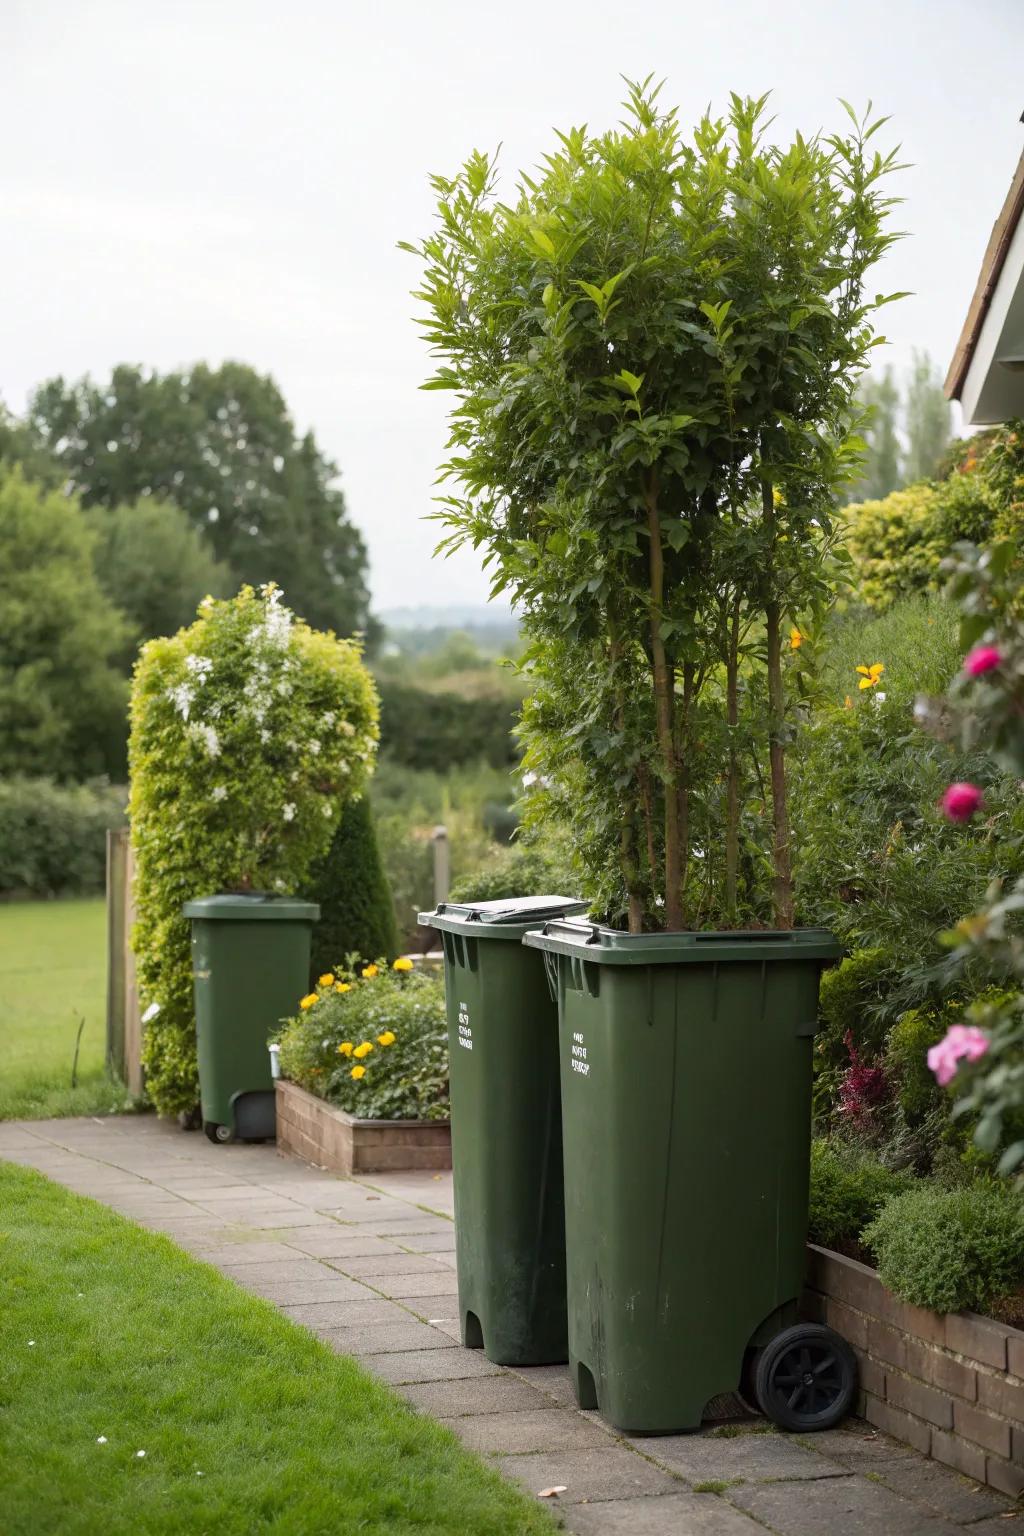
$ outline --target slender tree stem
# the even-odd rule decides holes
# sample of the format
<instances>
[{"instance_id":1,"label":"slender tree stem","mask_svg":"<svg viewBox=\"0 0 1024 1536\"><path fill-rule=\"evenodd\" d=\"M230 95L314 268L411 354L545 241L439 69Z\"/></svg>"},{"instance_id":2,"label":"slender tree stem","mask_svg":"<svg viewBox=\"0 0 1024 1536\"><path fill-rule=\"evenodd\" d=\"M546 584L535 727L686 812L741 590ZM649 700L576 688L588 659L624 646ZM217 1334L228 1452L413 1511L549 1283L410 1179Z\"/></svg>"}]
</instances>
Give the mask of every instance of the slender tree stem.
<instances>
[{"instance_id":1,"label":"slender tree stem","mask_svg":"<svg viewBox=\"0 0 1024 1536\"><path fill-rule=\"evenodd\" d=\"M674 704L673 677L661 632L664 595L664 556L658 507L658 488L656 471L652 471L645 487L649 540L649 609L651 653L659 748L664 781L665 877L665 926L671 932L683 927L680 827L677 788L677 763L673 725Z\"/></svg>"},{"instance_id":2,"label":"slender tree stem","mask_svg":"<svg viewBox=\"0 0 1024 1536\"><path fill-rule=\"evenodd\" d=\"M785 752L785 695L781 654L781 608L774 591L770 587L771 595L765 606L769 723L769 748L773 826L773 915L776 928L789 930L794 926L794 912L790 838L788 815ZM762 499L764 526L769 535L768 580L772 582L774 575L775 519L773 488L769 482L762 481Z\"/></svg>"},{"instance_id":3,"label":"slender tree stem","mask_svg":"<svg viewBox=\"0 0 1024 1536\"><path fill-rule=\"evenodd\" d=\"M738 723L738 672L740 617L740 599L738 595L733 600L728 632L726 667L726 711L729 740L726 809L725 860L726 912L729 925L734 926L737 919L737 900L739 833L739 757L736 738Z\"/></svg>"},{"instance_id":4,"label":"slender tree stem","mask_svg":"<svg viewBox=\"0 0 1024 1536\"><path fill-rule=\"evenodd\" d=\"M623 878L627 893L628 911L628 932L642 933L644 909L637 864L635 814L633 805L623 805L620 829L620 856ZM615 714L616 726L620 733L625 733L626 715L625 699L620 672L622 655L617 621L610 603L606 616L609 635L609 653L615 702Z\"/></svg>"}]
</instances>

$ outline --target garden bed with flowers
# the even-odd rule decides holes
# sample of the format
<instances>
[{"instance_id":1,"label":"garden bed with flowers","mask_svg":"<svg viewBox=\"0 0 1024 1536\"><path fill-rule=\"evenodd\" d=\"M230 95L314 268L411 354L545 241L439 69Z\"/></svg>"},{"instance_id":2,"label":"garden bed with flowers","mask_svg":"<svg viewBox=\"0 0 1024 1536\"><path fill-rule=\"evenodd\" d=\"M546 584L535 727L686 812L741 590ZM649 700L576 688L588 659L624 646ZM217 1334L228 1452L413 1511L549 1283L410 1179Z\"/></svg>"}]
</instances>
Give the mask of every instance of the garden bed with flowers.
<instances>
[{"instance_id":1,"label":"garden bed with flowers","mask_svg":"<svg viewBox=\"0 0 1024 1536\"><path fill-rule=\"evenodd\" d=\"M443 982L439 975L416 971L410 959L398 958L390 969L383 962L321 974L315 989L301 999L296 1015L286 1022L279 1035L281 1079L277 1087L278 1144L282 1149L341 1173L450 1167L447 1033Z\"/></svg>"}]
</instances>

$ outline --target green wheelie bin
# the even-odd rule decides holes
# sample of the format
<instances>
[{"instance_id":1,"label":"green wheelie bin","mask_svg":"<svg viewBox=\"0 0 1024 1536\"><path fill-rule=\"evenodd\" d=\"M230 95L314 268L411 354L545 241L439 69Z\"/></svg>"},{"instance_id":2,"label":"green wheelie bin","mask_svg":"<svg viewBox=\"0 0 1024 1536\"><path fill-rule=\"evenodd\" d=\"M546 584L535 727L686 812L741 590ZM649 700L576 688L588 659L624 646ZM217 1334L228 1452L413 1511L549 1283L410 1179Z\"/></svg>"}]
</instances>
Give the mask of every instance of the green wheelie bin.
<instances>
[{"instance_id":1,"label":"green wheelie bin","mask_svg":"<svg viewBox=\"0 0 1024 1536\"><path fill-rule=\"evenodd\" d=\"M557 1016L541 957L521 945L522 936L551 917L583 910L583 903L553 896L466 904L441 903L436 911L420 914L419 923L440 930L444 950L450 1065L451 1121L458 1284L462 1341L500 1365L563 1363L567 1358L565 1255Z\"/></svg>"},{"instance_id":2,"label":"green wheelie bin","mask_svg":"<svg viewBox=\"0 0 1024 1536\"><path fill-rule=\"evenodd\" d=\"M658 1434L697 1428L711 1399L739 1390L785 1429L828 1428L848 1411L856 1386L854 1357L843 1340L826 1328L797 1322L805 1267L813 1047L821 969L841 952L826 931L627 934L572 919L550 921L523 941L544 953L559 1006L570 1368L577 1399L623 1431Z\"/></svg>"},{"instance_id":3,"label":"green wheelie bin","mask_svg":"<svg viewBox=\"0 0 1024 1536\"><path fill-rule=\"evenodd\" d=\"M293 1014L308 988L311 930L319 915L318 905L284 896L254 895L216 895L185 902L183 912L191 921L197 1048L202 1118L206 1135L215 1142L272 1138L275 1134L275 1100L267 1038L283 1017Z\"/></svg>"}]
</instances>

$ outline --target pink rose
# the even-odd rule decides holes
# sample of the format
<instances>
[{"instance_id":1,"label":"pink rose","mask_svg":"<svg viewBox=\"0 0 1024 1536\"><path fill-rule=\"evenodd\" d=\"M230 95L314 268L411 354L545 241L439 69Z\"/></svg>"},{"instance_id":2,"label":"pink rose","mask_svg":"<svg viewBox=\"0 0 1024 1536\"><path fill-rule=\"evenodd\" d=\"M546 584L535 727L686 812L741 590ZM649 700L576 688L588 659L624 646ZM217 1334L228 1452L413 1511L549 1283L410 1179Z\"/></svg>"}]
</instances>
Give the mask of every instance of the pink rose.
<instances>
[{"instance_id":1,"label":"pink rose","mask_svg":"<svg viewBox=\"0 0 1024 1536\"><path fill-rule=\"evenodd\" d=\"M972 649L965 658L964 667L965 673L972 677L979 677L997 668L1001 663L1002 659L1000 651L993 645L979 645Z\"/></svg>"},{"instance_id":2,"label":"pink rose","mask_svg":"<svg viewBox=\"0 0 1024 1536\"><path fill-rule=\"evenodd\" d=\"M946 1087L956 1074L961 1058L973 1063L985 1055L989 1048L988 1037L978 1027L959 1024L950 1027L944 1039L927 1052L927 1064L941 1086Z\"/></svg>"},{"instance_id":3,"label":"pink rose","mask_svg":"<svg viewBox=\"0 0 1024 1536\"><path fill-rule=\"evenodd\" d=\"M974 784L963 782L950 784L942 798L942 807L945 814L951 821L966 822L979 810L983 802L982 791Z\"/></svg>"}]
</instances>

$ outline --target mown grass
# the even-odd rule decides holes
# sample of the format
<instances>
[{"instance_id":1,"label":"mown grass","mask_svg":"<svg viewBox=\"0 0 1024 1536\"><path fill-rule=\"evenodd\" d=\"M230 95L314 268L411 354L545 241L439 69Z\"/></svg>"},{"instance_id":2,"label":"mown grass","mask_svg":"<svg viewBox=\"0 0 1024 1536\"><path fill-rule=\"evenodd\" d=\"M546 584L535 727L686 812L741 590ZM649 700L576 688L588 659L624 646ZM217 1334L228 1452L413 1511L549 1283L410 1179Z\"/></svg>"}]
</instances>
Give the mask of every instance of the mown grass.
<instances>
[{"instance_id":1,"label":"mown grass","mask_svg":"<svg viewBox=\"0 0 1024 1536\"><path fill-rule=\"evenodd\" d=\"M406 1532L424 1536L542 1536L555 1530L547 1513L464 1450L447 1430L406 1408L396 1395L277 1312L163 1239L27 1170L0 1163L0 1298L4 1343L0 1353L0 1530L11 1536L252 1536L271 1531L277 1536L396 1536Z\"/></svg>"},{"instance_id":2,"label":"mown grass","mask_svg":"<svg viewBox=\"0 0 1024 1536\"><path fill-rule=\"evenodd\" d=\"M106 961L105 942L105 905L102 899L0 904L0 1119L107 1113L126 1104L122 1089L109 1081L104 1070ZM71 1086L77 1032L84 1017L75 1088Z\"/></svg>"}]
</instances>

